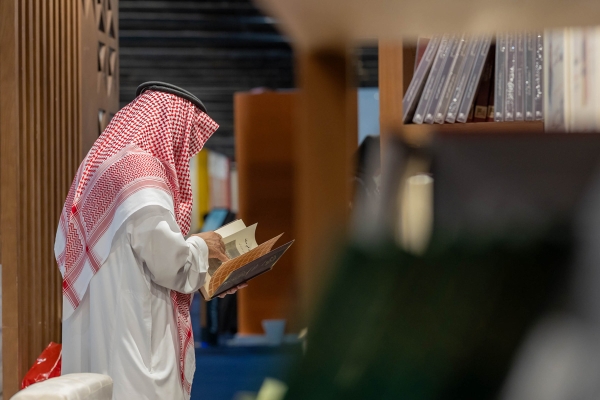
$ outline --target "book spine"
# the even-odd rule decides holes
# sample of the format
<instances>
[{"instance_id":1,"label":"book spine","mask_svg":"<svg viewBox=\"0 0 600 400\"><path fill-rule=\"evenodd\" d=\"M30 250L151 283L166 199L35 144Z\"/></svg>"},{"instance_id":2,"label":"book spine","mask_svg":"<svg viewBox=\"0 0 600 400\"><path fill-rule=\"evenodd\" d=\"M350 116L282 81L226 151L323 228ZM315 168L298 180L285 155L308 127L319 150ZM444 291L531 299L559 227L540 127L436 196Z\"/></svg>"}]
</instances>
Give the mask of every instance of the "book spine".
<instances>
[{"instance_id":1,"label":"book spine","mask_svg":"<svg viewBox=\"0 0 600 400\"><path fill-rule=\"evenodd\" d=\"M474 107L474 122L482 122L486 121L489 98L490 88L493 84L492 80L494 64L494 58L495 50L493 45L491 47L487 57L481 77Z\"/></svg>"},{"instance_id":2,"label":"book spine","mask_svg":"<svg viewBox=\"0 0 600 400\"><path fill-rule=\"evenodd\" d=\"M494 106L495 86L493 83L490 88L490 91L488 99L488 105L486 121L490 122L494 121Z\"/></svg>"},{"instance_id":3,"label":"book spine","mask_svg":"<svg viewBox=\"0 0 600 400\"><path fill-rule=\"evenodd\" d=\"M524 89L524 108L525 112L524 119L527 121L532 121L535 119L534 110L534 98L533 94L534 88L534 67L535 51L536 35L532 32L525 33L525 51L524 60L525 64Z\"/></svg>"},{"instance_id":4,"label":"book spine","mask_svg":"<svg viewBox=\"0 0 600 400\"><path fill-rule=\"evenodd\" d=\"M512 33L508 33L506 37L507 38L505 71L506 81L505 99L504 120L507 121L514 121L515 117L515 82L516 60L516 34Z\"/></svg>"},{"instance_id":5,"label":"book spine","mask_svg":"<svg viewBox=\"0 0 600 400\"><path fill-rule=\"evenodd\" d=\"M523 121L525 112L524 103L525 79L524 75L525 63L525 34L519 31L516 35L516 59L515 82L515 121Z\"/></svg>"},{"instance_id":6,"label":"book spine","mask_svg":"<svg viewBox=\"0 0 600 400\"><path fill-rule=\"evenodd\" d=\"M471 104L466 122L469 123L474 122L474 104Z\"/></svg>"},{"instance_id":7,"label":"book spine","mask_svg":"<svg viewBox=\"0 0 600 400\"><path fill-rule=\"evenodd\" d=\"M453 62L448 75L446 86L443 91L441 101L435 113L434 122L440 124L444 123L452 96L455 90L457 83L457 79L459 71L462 67L466 58L468 50L468 44L470 40L465 34L460 39Z\"/></svg>"},{"instance_id":8,"label":"book spine","mask_svg":"<svg viewBox=\"0 0 600 400\"><path fill-rule=\"evenodd\" d=\"M439 76L439 71L444 60L439 56L446 53L450 36L451 35L443 35L441 39L428 77L420 98L412 121L417 124L422 124L424 120L424 115L432 100L434 87L437 82L436 80Z\"/></svg>"},{"instance_id":9,"label":"book spine","mask_svg":"<svg viewBox=\"0 0 600 400\"><path fill-rule=\"evenodd\" d=\"M423 92L426 83L437 51L441 40L441 36L434 36L428 43L422 61L417 68L417 69L403 99L403 122L408 123L412 117Z\"/></svg>"},{"instance_id":10,"label":"book spine","mask_svg":"<svg viewBox=\"0 0 600 400\"><path fill-rule=\"evenodd\" d=\"M548 91L548 84L542 86L545 78L545 75L543 71L545 63L544 46L544 40L542 32L537 32L535 36L534 72L534 110L535 120L542 120L544 115L544 91Z\"/></svg>"},{"instance_id":11,"label":"book spine","mask_svg":"<svg viewBox=\"0 0 600 400\"><path fill-rule=\"evenodd\" d=\"M440 105L442 94L446 86L450 70L457 55L457 51L460 39L457 35L453 35L450 40L445 53L441 55L443 58L443 64L436 82L434 86L433 97L431 102L425 114L424 121L425 123L430 124L434 123L435 115L436 111Z\"/></svg>"},{"instance_id":12,"label":"book spine","mask_svg":"<svg viewBox=\"0 0 600 400\"><path fill-rule=\"evenodd\" d=\"M547 78L546 90L544 96L544 116L546 114L545 129L552 132L562 132L566 130L565 111L565 95L564 78L565 74L564 67L564 30L554 30L548 32L544 35L546 39L546 48L548 52L545 62L545 67Z\"/></svg>"},{"instance_id":13,"label":"book spine","mask_svg":"<svg viewBox=\"0 0 600 400\"><path fill-rule=\"evenodd\" d=\"M426 51L428 47L430 40L429 38L419 37L417 41L416 54L414 67L414 71L415 73L420 63L423 58Z\"/></svg>"},{"instance_id":14,"label":"book spine","mask_svg":"<svg viewBox=\"0 0 600 400\"><path fill-rule=\"evenodd\" d=\"M491 43L491 36L485 36L476 58L470 77L469 77L467 86L461 102L456 120L463 123L467 121L468 115L471 110L480 79L489 51Z\"/></svg>"},{"instance_id":15,"label":"book spine","mask_svg":"<svg viewBox=\"0 0 600 400\"><path fill-rule=\"evenodd\" d=\"M453 123L455 122L462 99L470 77L472 72L474 63L483 43L483 39L480 35L471 39L468 45L466 58L458 73L456 87L452 95L447 114L446 122Z\"/></svg>"},{"instance_id":16,"label":"book spine","mask_svg":"<svg viewBox=\"0 0 600 400\"><path fill-rule=\"evenodd\" d=\"M506 85L505 67L506 63L506 35L498 32L496 42L495 78L494 121L499 122L504 121L504 97Z\"/></svg>"},{"instance_id":17,"label":"book spine","mask_svg":"<svg viewBox=\"0 0 600 400\"><path fill-rule=\"evenodd\" d=\"M571 89L570 99L566 99L570 102L570 123L568 126L569 131L584 132L593 132L597 130L597 104L599 104L596 99L598 95L597 87L594 83L597 64L592 60L596 57L597 41L597 28L580 28L576 29L571 29L571 47L570 45L571 61L570 81L568 85Z\"/></svg>"}]
</instances>

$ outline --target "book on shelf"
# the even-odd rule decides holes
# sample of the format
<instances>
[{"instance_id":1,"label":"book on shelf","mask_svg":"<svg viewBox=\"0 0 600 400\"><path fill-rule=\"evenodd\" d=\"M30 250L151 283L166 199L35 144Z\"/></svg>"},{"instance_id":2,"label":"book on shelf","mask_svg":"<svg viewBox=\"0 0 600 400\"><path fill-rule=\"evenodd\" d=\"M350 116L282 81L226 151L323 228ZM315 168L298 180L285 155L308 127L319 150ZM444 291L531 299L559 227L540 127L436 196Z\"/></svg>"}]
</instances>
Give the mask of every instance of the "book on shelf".
<instances>
[{"instance_id":1,"label":"book on shelf","mask_svg":"<svg viewBox=\"0 0 600 400\"><path fill-rule=\"evenodd\" d=\"M456 36L453 40L443 69L442 70L440 80L437 85L429 110L425 116L425 121L429 124L436 122L442 124L446 118L447 105L442 111L445 95L450 85L453 85L456 81L456 73L455 68L459 59L460 61L461 49L465 41L465 35Z\"/></svg>"},{"instance_id":2,"label":"book on shelf","mask_svg":"<svg viewBox=\"0 0 600 400\"><path fill-rule=\"evenodd\" d=\"M600 55L600 27L585 27L583 28L571 28L553 29L545 32L543 36L545 51L542 55L544 85L549 89L542 92L545 124L545 130L553 132L598 132L600 128Z\"/></svg>"},{"instance_id":3,"label":"book on shelf","mask_svg":"<svg viewBox=\"0 0 600 400\"><path fill-rule=\"evenodd\" d=\"M461 65L457 74L457 82L449 104L445 122L454 123L456 119L463 95L468 83L474 63L481 47L483 38L478 36L476 36L471 38L467 48L467 55L463 64Z\"/></svg>"},{"instance_id":4,"label":"book on shelf","mask_svg":"<svg viewBox=\"0 0 600 400\"><path fill-rule=\"evenodd\" d=\"M463 71L463 67L468 55L469 45L473 38L466 35L463 35L460 40L459 45L456 50L455 58L448 74L446 85L442 92L442 96L435 112L434 122L441 124L445 121L450 103L458 82L458 74Z\"/></svg>"},{"instance_id":5,"label":"book on shelf","mask_svg":"<svg viewBox=\"0 0 600 400\"><path fill-rule=\"evenodd\" d=\"M505 76L506 82L504 100L505 103L504 108L504 121L515 121L515 90L516 92L515 82L517 62L516 39L516 33L509 33L505 35L506 41L506 47Z\"/></svg>"},{"instance_id":6,"label":"book on shelf","mask_svg":"<svg viewBox=\"0 0 600 400\"><path fill-rule=\"evenodd\" d=\"M417 47L418 64L403 100L403 122L416 124L521 121L541 120L543 116L544 96L550 96L544 90L544 63L549 63L544 57L544 36L539 32L500 32L495 35L446 34L432 37L430 41L420 38ZM588 104L580 97L580 104ZM580 74L583 79L592 78ZM548 102L551 107L557 102Z\"/></svg>"},{"instance_id":7,"label":"book on shelf","mask_svg":"<svg viewBox=\"0 0 600 400\"><path fill-rule=\"evenodd\" d=\"M490 92L488 98L488 106L487 111L486 122L493 122L494 120L494 101L495 89L495 85L491 84Z\"/></svg>"},{"instance_id":8,"label":"book on shelf","mask_svg":"<svg viewBox=\"0 0 600 400\"><path fill-rule=\"evenodd\" d=\"M427 45L422 58L418 65L404 97L403 100L403 121L406 123L413 119L417 105L421 98L437 52L441 40L441 36L435 36L427 42Z\"/></svg>"},{"instance_id":9,"label":"book on shelf","mask_svg":"<svg viewBox=\"0 0 600 400\"><path fill-rule=\"evenodd\" d=\"M544 60L543 50L544 42L543 36L541 32L536 32L536 38L534 60L534 106L535 120L543 120L543 100L544 92L543 88L544 76L543 70Z\"/></svg>"},{"instance_id":10,"label":"book on shelf","mask_svg":"<svg viewBox=\"0 0 600 400\"><path fill-rule=\"evenodd\" d=\"M413 122L419 124L424 123L425 115L430 105L433 97L434 90L440 76L440 71L443 66L447 55L449 43L451 35L444 34L442 37L432 64L431 69L426 79L426 82L421 95L419 97L415 113L414 112Z\"/></svg>"},{"instance_id":11,"label":"book on shelf","mask_svg":"<svg viewBox=\"0 0 600 400\"><path fill-rule=\"evenodd\" d=\"M527 32L525 36L524 75L524 119L527 121L531 121L535 120L534 103L534 68L536 41L536 34L533 32Z\"/></svg>"},{"instance_id":12,"label":"book on shelf","mask_svg":"<svg viewBox=\"0 0 600 400\"><path fill-rule=\"evenodd\" d=\"M515 100L514 104L515 108L515 121L524 121L525 110L524 105L525 79L524 75L525 63L525 33L521 32L516 32L516 51L515 84L515 88L514 92Z\"/></svg>"},{"instance_id":13,"label":"book on shelf","mask_svg":"<svg viewBox=\"0 0 600 400\"><path fill-rule=\"evenodd\" d=\"M255 236L257 223L247 227L242 220L236 220L215 231L222 236L228 259L225 263L213 258L209 259L209 268L205 282L200 291L205 300L210 300L272 269L275 264L293 243L292 241L274 249L272 248L283 233L261 244L257 243Z\"/></svg>"},{"instance_id":14,"label":"book on shelf","mask_svg":"<svg viewBox=\"0 0 600 400\"><path fill-rule=\"evenodd\" d=\"M565 116L565 80L567 76L564 70L564 64L563 59L565 55L566 30L557 29L546 33L544 36L545 40L544 47L546 50L546 56L544 60L544 67L549 73L544 76L545 81L544 86L549 89L545 92L544 99L545 129L551 131L566 131L567 126Z\"/></svg>"},{"instance_id":15,"label":"book on shelf","mask_svg":"<svg viewBox=\"0 0 600 400\"><path fill-rule=\"evenodd\" d=\"M489 51L491 44L491 37L486 35L483 39L475 60L473 68L470 75L466 89L461 102L456 120L463 123L468 121L470 115L475 112L473 105L481 77Z\"/></svg>"},{"instance_id":16,"label":"book on shelf","mask_svg":"<svg viewBox=\"0 0 600 400\"><path fill-rule=\"evenodd\" d=\"M416 71L420 63L424 56L429 44L430 40L430 38L423 37L419 37L417 40L416 51L415 61L414 66L413 73Z\"/></svg>"},{"instance_id":17,"label":"book on shelf","mask_svg":"<svg viewBox=\"0 0 600 400\"><path fill-rule=\"evenodd\" d=\"M475 98L474 107L474 122L486 122L488 113L489 94L493 87L494 53L494 47L492 46L488 52L487 56L481 76L479 80L479 87Z\"/></svg>"}]
</instances>

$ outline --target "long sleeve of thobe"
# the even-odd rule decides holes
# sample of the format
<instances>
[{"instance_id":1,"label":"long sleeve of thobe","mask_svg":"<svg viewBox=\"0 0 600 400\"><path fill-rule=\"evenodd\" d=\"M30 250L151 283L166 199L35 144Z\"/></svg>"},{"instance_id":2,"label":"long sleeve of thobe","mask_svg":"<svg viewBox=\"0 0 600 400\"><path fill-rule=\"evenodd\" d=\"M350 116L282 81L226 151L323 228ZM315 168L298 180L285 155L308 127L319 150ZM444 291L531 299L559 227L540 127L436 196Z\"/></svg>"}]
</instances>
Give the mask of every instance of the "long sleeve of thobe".
<instances>
[{"instance_id":1,"label":"long sleeve of thobe","mask_svg":"<svg viewBox=\"0 0 600 400\"><path fill-rule=\"evenodd\" d=\"M140 220L132 220L130 234L131 247L149 271L153 282L163 287L183 293L192 293L198 290L204 282L208 268L208 248L205 242L201 238L193 236L185 240L181 233L175 220L170 212L157 206L151 213L146 215Z\"/></svg>"}]
</instances>

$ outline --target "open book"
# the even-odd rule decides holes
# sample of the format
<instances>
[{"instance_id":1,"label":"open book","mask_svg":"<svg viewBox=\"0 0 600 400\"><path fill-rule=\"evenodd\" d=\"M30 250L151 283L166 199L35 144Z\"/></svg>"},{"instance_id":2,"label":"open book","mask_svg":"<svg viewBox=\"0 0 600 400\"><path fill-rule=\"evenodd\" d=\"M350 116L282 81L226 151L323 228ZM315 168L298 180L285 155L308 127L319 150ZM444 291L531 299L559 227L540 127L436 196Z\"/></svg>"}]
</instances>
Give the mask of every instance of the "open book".
<instances>
[{"instance_id":1,"label":"open book","mask_svg":"<svg viewBox=\"0 0 600 400\"><path fill-rule=\"evenodd\" d=\"M269 271L291 245L293 240L273 250L272 249L275 243L283 234L277 236L263 243L258 245L255 238L256 224L247 227L242 220L236 220L215 231L223 237L227 256L231 259L222 263L217 259L209 259L209 270L204 285L199 289L205 299L209 300L265 272Z\"/></svg>"}]
</instances>

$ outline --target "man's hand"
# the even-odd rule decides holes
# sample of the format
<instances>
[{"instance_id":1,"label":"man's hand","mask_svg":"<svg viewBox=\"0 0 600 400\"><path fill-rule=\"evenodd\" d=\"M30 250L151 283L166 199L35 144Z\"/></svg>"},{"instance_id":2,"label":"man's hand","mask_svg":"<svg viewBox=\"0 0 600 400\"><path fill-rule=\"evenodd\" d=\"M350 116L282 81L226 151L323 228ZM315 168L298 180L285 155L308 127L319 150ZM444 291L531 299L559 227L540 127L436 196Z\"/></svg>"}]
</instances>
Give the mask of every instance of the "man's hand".
<instances>
[{"instance_id":1,"label":"man's hand","mask_svg":"<svg viewBox=\"0 0 600 400\"><path fill-rule=\"evenodd\" d=\"M221 236L217 233L212 231L210 232L205 232L197 234L191 235L202 238L206 242L209 252L209 258L214 258L218 259L223 262L230 260L225 253L225 246Z\"/></svg>"},{"instance_id":2,"label":"man's hand","mask_svg":"<svg viewBox=\"0 0 600 400\"><path fill-rule=\"evenodd\" d=\"M233 294L237 292L237 290L241 289L248 286L246 283L239 285L237 287L233 288L222 294L217 297L223 298L227 295L229 294Z\"/></svg>"}]
</instances>

